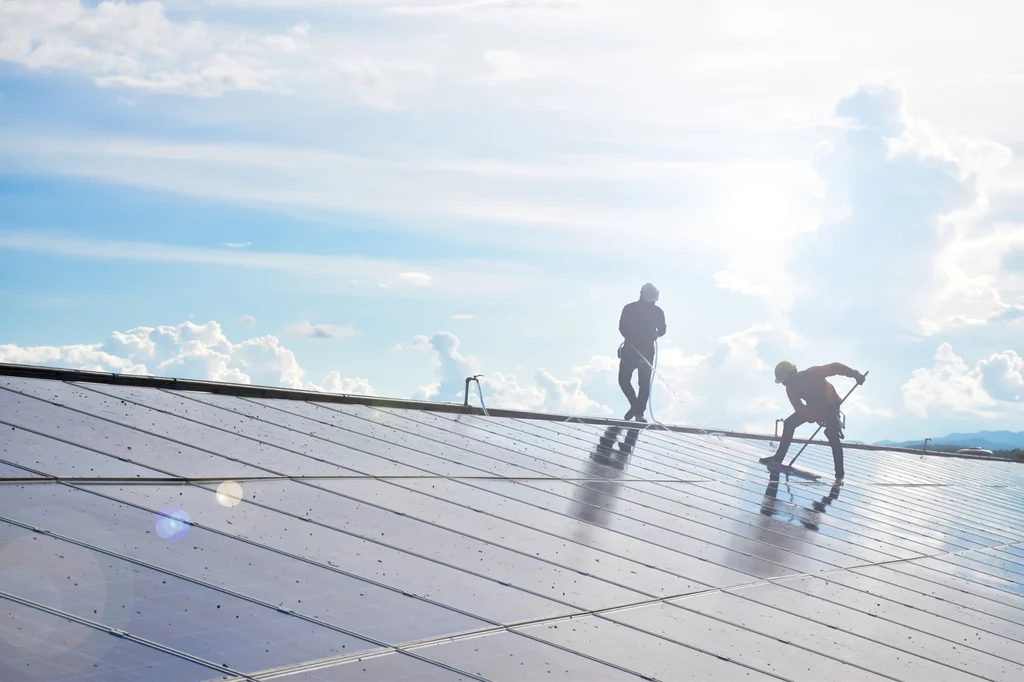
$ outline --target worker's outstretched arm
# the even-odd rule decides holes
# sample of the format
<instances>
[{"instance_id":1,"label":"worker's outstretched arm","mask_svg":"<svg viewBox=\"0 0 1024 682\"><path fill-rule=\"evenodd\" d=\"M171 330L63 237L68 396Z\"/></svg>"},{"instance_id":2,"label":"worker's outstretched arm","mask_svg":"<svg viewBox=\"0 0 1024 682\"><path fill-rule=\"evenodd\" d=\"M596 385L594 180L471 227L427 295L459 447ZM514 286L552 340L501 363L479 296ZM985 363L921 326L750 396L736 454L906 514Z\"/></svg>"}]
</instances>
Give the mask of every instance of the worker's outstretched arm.
<instances>
[{"instance_id":1,"label":"worker's outstretched arm","mask_svg":"<svg viewBox=\"0 0 1024 682\"><path fill-rule=\"evenodd\" d=\"M820 367L819 369L824 377L837 376L844 376L856 379L858 383L863 383L864 375L857 371L839 362L834 362Z\"/></svg>"}]
</instances>

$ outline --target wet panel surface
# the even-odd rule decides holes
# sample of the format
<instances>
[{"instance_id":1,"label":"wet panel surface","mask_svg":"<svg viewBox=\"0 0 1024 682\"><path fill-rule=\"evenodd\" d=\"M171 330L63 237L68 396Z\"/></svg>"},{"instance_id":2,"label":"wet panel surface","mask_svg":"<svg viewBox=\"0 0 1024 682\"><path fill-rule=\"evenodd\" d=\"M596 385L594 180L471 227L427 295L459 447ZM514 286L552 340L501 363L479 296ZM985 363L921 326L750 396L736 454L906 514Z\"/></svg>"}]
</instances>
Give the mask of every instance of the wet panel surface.
<instances>
[{"instance_id":1,"label":"wet panel surface","mask_svg":"<svg viewBox=\"0 0 1024 682\"><path fill-rule=\"evenodd\" d=\"M345 663L300 673L272 678L284 682L380 682L384 681L393 682L470 682L477 678L460 674L440 665L428 662L400 653L392 653L365 658L357 659Z\"/></svg>"},{"instance_id":2,"label":"wet panel surface","mask_svg":"<svg viewBox=\"0 0 1024 682\"><path fill-rule=\"evenodd\" d=\"M256 670L377 648L371 643L189 581L77 545L0 522L0 582L4 591L17 597L147 639L189 654L236 670Z\"/></svg>"},{"instance_id":3,"label":"wet panel surface","mask_svg":"<svg viewBox=\"0 0 1024 682\"><path fill-rule=\"evenodd\" d=\"M13 427L0 425L0 459L8 460L50 476L88 478L167 478L168 474L127 461ZM24 476L29 474L23 472L3 475ZM121 455L127 459L132 457L132 453L126 452Z\"/></svg>"},{"instance_id":4,"label":"wet panel surface","mask_svg":"<svg viewBox=\"0 0 1024 682\"><path fill-rule=\"evenodd\" d=\"M10 425L71 445L92 450L97 453L181 477L240 477L266 475L267 470L248 465L251 460L239 461L168 440L136 429L111 422L4 389L0 387L0 421L6 422L5 431ZM27 458L31 461L31 453L26 453Z\"/></svg>"},{"instance_id":5,"label":"wet panel surface","mask_svg":"<svg viewBox=\"0 0 1024 682\"><path fill-rule=\"evenodd\" d=\"M426 658L457 667L496 682L534 682L547 679L586 682L597 680L613 682L620 680L637 680L636 676L578 654L572 653L511 632L459 640L429 647L416 649L416 653Z\"/></svg>"},{"instance_id":6,"label":"wet panel surface","mask_svg":"<svg viewBox=\"0 0 1024 682\"><path fill-rule=\"evenodd\" d=\"M392 644L486 627L488 623L372 583L351 577L327 566L321 566L197 526L191 526L182 541L167 541L155 532L158 514L67 486L28 487L11 485L0 498L0 516L220 587ZM188 506L192 515L206 524L245 534L245 508L227 508L207 496L203 507ZM218 504L208 510L215 522L202 511L207 504Z\"/></svg>"},{"instance_id":7,"label":"wet panel surface","mask_svg":"<svg viewBox=\"0 0 1024 682\"><path fill-rule=\"evenodd\" d=\"M681 677L682 670L689 679L746 680L768 680L773 678L754 669L661 637L651 637L649 632L598 617L583 617L549 624L520 628L520 632L599 659L656 679L673 679Z\"/></svg>"},{"instance_id":8,"label":"wet panel surface","mask_svg":"<svg viewBox=\"0 0 1024 682\"><path fill-rule=\"evenodd\" d=\"M262 506L258 492L251 499L229 509L218 504L214 492L193 486L88 486L89 490L158 511L170 507L189 511L192 522L325 565L343 570L365 579L448 605L476 616L504 623L573 612L577 609L519 590L480 573L473 573L405 552L377 541L355 537L335 529Z\"/></svg>"},{"instance_id":9,"label":"wet panel surface","mask_svg":"<svg viewBox=\"0 0 1024 682\"><path fill-rule=\"evenodd\" d=\"M784 625L775 630L744 627L746 623L735 624L704 614L664 603L613 612L606 615L608 619L696 648L720 659L745 665L752 669L794 680L879 680L883 678L866 670L833 657L829 651L821 653L803 646L795 646L787 639Z\"/></svg>"},{"instance_id":10,"label":"wet panel surface","mask_svg":"<svg viewBox=\"0 0 1024 682\"><path fill-rule=\"evenodd\" d=\"M224 677L218 671L132 641L116 637L102 631L0 597L0 678L6 682L135 682L142 680L157 682L200 682Z\"/></svg>"},{"instance_id":11,"label":"wet panel surface","mask_svg":"<svg viewBox=\"0 0 1024 682\"><path fill-rule=\"evenodd\" d=\"M84 481L67 484L44 478L0 485L0 581L30 600L20 622L79 616L148 636L168 652L85 628L87 647L65 646L69 659L11 650L12 660L58 679L213 679L216 668L194 670L185 653L227 661L259 679L331 680L350 679L639 679L935 680L1024 678L1024 472L1020 464L848 449L846 485L832 485L829 448L809 445L800 463L824 473L818 483L772 475L756 461L773 449L769 442L718 435L440 412L337 402L315 393L313 402L172 390L171 384L128 386L0 377L0 478L24 467ZM109 641L126 661L103 661ZM396 652L383 644L415 652L433 662Z\"/></svg>"}]
</instances>

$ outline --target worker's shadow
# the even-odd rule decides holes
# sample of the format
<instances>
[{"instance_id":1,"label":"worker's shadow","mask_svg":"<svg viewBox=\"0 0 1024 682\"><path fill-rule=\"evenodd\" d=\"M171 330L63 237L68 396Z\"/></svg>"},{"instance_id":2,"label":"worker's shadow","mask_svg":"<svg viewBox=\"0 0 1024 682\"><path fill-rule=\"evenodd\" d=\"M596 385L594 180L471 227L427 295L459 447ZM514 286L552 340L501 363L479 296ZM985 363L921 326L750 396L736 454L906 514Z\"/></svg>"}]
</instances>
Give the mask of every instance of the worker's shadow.
<instances>
[{"instance_id":1,"label":"worker's shadow","mask_svg":"<svg viewBox=\"0 0 1024 682\"><path fill-rule=\"evenodd\" d=\"M618 426L609 426L599 438L598 442L583 465L581 472L584 480L580 480L569 511L570 516L586 522L604 526L609 525L623 477L639 436L641 429Z\"/></svg>"},{"instance_id":2,"label":"worker's shadow","mask_svg":"<svg viewBox=\"0 0 1024 682\"><path fill-rule=\"evenodd\" d=\"M762 515L783 520L788 523L798 523L809 530L818 532L820 528L819 520L821 515L825 513L828 506L838 499L843 485L838 482L833 485L828 494L824 496L818 501L812 502L810 508L795 503L790 489L790 500L779 502L778 497L780 475L777 471L770 474L769 481L764 493L760 511Z\"/></svg>"}]
</instances>

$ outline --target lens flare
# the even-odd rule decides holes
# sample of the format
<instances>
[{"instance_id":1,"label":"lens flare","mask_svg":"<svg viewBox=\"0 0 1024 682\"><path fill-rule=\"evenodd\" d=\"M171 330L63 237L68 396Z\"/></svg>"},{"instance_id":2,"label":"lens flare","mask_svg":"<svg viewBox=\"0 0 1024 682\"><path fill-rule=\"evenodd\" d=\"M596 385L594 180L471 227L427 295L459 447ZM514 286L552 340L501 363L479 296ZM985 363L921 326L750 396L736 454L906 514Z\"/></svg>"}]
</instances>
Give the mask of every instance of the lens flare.
<instances>
[{"instance_id":1,"label":"lens flare","mask_svg":"<svg viewBox=\"0 0 1024 682\"><path fill-rule=\"evenodd\" d=\"M156 521L155 525L155 529L158 535L163 539L171 542L175 542L184 538L188 533L191 526L190 518L187 512L183 510L175 508L169 508L161 512Z\"/></svg>"},{"instance_id":2,"label":"lens flare","mask_svg":"<svg viewBox=\"0 0 1024 682\"><path fill-rule=\"evenodd\" d=\"M242 501L244 493L241 485L234 481L229 480L221 483L217 489L216 496L218 503L225 507L233 507L237 505Z\"/></svg>"}]
</instances>

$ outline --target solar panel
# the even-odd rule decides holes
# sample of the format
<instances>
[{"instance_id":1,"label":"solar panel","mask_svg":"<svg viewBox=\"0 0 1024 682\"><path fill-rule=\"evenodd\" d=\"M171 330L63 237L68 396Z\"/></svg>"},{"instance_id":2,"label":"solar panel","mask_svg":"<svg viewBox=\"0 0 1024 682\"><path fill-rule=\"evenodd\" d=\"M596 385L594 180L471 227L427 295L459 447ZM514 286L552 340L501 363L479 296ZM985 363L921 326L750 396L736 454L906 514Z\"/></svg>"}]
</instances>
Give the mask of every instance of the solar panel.
<instances>
[{"instance_id":1,"label":"solar panel","mask_svg":"<svg viewBox=\"0 0 1024 682\"><path fill-rule=\"evenodd\" d=\"M349 680L724 679L1024 679L1024 505L1020 464L849 448L845 486L832 486L830 449L812 443L800 463L825 475L820 481L788 480L756 463L772 447L769 440L603 423L565 423L528 414L500 417L368 400L339 402L316 394L271 398L169 388L170 383L133 377L130 384L20 377L0 369L0 680Z\"/></svg>"}]
</instances>

